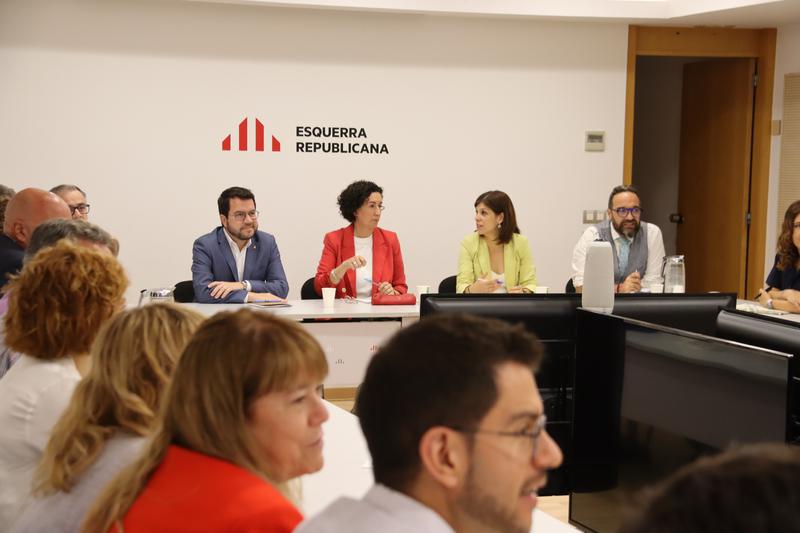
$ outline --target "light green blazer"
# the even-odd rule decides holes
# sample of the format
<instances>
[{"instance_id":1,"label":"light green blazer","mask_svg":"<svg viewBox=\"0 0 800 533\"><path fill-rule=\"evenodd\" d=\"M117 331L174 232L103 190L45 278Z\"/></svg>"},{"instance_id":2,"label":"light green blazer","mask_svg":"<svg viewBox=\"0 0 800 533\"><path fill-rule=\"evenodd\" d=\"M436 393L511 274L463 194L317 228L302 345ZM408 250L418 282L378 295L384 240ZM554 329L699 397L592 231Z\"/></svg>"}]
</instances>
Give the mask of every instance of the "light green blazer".
<instances>
[{"instance_id":1,"label":"light green blazer","mask_svg":"<svg viewBox=\"0 0 800 533\"><path fill-rule=\"evenodd\" d=\"M536 274L529 243L526 237L515 233L510 242L504 245L504 273L507 287L521 286L533 292L536 286ZM461 293L480 276L491 271L489 251L485 238L474 232L466 236L461 242L457 280L457 292Z\"/></svg>"}]
</instances>

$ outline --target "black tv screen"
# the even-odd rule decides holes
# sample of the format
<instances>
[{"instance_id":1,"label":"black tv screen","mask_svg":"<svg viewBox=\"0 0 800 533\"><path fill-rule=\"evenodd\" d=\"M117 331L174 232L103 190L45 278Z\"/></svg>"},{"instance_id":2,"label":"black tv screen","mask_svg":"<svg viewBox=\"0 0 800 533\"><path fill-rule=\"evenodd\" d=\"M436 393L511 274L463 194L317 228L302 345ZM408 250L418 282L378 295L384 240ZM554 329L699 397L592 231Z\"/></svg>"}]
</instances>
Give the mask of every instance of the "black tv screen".
<instances>
[{"instance_id":1,"label":"black tv screen","mask_svg":"<svg viewBox=\"0 0 800 533\"><path fill-rule=\"evenodd\" d=\"M559 338L574 337L574 310L581 306L582 294L563 294L555 293L518 295L496 294L442 294L423 295L420 310L421 317L438 312L459 312L500 318L513 322L521 322L542 338ZM708 335L715 335L717 315L720 309L735 309L736 293L666 294L636 294L620 294L615 296L613 313L616 315Z\"/></svg>"},{"instance_id":2,"label":"black tv screen","mask_svg":"<svg viewBox=\"0 0 800 533\"><path fill-rule=\"evenodd\" d=\"M448 295L431 294L422 296L420 311L421 318L436 313L464 313L501 319L513 323L520 323L543 339L562 338L575 338L575 310L580 306L581 294L490 294Z\"/></svg>"},{"instance_id":3,"label":"black tv screen","mask_svg":"<svg viewBox=\"0 0 800 533\"><path fill-rule=\"evenodd\" d=\"M718 315L716 336L722 338L750 345L792 354L794 357L792 363L791 417L792 421L790 440L795 443L800 443L800 372L797 359L800 355L800 323L776 317L771 317L735 310L722 310Z\"/></svg>"},{"instance_id":4,"label":"black tv screen","mask_svg":"<svg viewBox=\"0 0 800 533\"><path fill-rule=\"evenodd\" d=\"M617 532L624 507L638 490L659 480L702 455L714 453L734 443L777 441L786 442L788 434L788 411L791 355L619 317L578 310L575 374L573 393L573 433L571 471L570 522L589 531Z\"/></svg>"},{"instance_id":5,"label":"black tv screen","mask_svg":"<svg viewBox=\"0 0 800 533\"><path fill-rule=\"evenodd\" d=\"M735 310L723 310L718 314L716 328L716 336L750 345L763 347L800 356L800 323L786 320L776 317L772 317Z\"/></svg>"},{"instance_id":6,"label":"black tv screen","mask_svg":"<svg viewBox=\"0 0 800 533\"><path fill-rule=\"evenodd\" d=\"M712 293L692 294L646 293L644 294L620 294L615 297L613 313L615 315L707 335L714 335L716 330L716 318L720 309L735 309L737 297L735 293Z\"/></svg>"}]
</instances>

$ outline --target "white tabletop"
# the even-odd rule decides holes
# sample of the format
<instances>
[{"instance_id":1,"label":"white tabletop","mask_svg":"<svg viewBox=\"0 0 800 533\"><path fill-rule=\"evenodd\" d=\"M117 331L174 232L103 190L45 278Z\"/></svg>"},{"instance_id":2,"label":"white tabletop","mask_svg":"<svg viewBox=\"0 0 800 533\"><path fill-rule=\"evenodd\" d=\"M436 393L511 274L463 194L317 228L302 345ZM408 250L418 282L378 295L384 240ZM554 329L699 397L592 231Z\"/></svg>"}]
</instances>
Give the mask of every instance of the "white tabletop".
<instances>
[{"instance_id":1,"label":"white tabletop","mask_svg":"<svg viewBox=\"0 0 800 533\"><path fill-rule=\"evenodd\" d=\"M290 307L263 307L253 304L210 304L194 303L180 304L190 307L207 316L211 316L221 311L233 311L243 308L260 309L292 320L351 318L359 319L376 318L410 318L419 316L419 303L412 305L375 305L358 301L336 299L332 308L325 308L322 300L289 300Z\"/></svg>"},{"instance_id":2,"label":"white tabletop","mask_svg":"<svg viewBox=\"0 0 800 533\"><path fill-rule=\"evenodd\" d=\"M794 322L800 322L800 314L784 312L776 310L767 309L756 301L738 299L736 307L738 310L758 314Z\"/></svg>"},{"instance_id":3,"label":"white tabletop","mask_svg":"<svg viewBox=\"0 0 800 533\"><path fill-rule=\"evenodd\" d=\"M303 514L309 517L319 512L339 497L346 496L360 499L374 483L370 457L367 446L359 425L357 417L334 405L326 402L330 417L323 427L324 435L324 466L320 472L303 477ZM579 531L567 524L561 522L537 508L534 513L532 533L569 533Z\"/></svg>"}]
</instances>

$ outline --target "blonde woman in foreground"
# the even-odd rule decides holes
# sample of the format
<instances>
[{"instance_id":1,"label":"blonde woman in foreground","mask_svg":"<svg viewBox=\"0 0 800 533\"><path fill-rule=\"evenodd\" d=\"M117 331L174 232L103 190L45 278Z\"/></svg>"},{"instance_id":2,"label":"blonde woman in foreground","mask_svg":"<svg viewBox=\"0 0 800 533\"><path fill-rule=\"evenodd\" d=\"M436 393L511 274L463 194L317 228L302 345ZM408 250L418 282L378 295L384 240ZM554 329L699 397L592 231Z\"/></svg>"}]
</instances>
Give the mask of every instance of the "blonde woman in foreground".
<instances>
[{"instance_id":1,"label":"blonde woman in foreground","mask_svg":"<svg viewBox=\"0 0 800 533\"><path fill-rule=\"evenodd\" d=\"M165 399L162 424L141 457L111 483L86 517L83 532L123 531L127 533L162 531L291 532L301 520L301 514L290 501L286 482L303 474L314 472L322 467L322 423L329 417L320 395L322 381L327 374L327 363L319 343L301 326L266 313L245 309L232 313L220 313L202 324L182 354Z\"/></svg>"},{"instance_id":2,"label":"blonde woman in foreground","mask_svg":"<svg viewBox=\"0 0 800 533\"><path fill-rule=\"evenodd\" d=\"M91 505L105 486L142 451L146 438L153 432L161 398L175 368L179 356L204 317L191 309L165 304L154 304L120 313L103 327L91 350L92 367L86 378L78 385L67 408L53 431L34 479L34 499L17 521L13 530L18 533L77 531Z\"/></svg>"}]
</instances>

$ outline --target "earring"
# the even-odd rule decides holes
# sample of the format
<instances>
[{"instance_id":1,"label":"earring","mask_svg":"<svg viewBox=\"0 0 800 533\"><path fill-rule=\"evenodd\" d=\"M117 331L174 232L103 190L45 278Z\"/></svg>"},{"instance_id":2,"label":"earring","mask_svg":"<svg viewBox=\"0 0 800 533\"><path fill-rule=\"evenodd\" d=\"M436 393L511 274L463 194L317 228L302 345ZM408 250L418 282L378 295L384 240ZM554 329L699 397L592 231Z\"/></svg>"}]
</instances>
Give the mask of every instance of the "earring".
<instances>
[{"instance_id":1,"label":"earring","mask_svg":"<svg viewBox=\"0 0 800 533\"><path fill-rule=\"evenodd\" d=\"M502 224L498 223L497 228L499 231L502 227Z\"/></svg>"}]
</instances>

